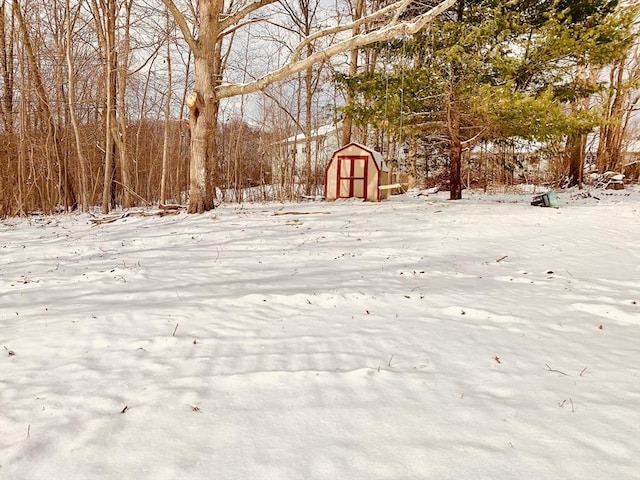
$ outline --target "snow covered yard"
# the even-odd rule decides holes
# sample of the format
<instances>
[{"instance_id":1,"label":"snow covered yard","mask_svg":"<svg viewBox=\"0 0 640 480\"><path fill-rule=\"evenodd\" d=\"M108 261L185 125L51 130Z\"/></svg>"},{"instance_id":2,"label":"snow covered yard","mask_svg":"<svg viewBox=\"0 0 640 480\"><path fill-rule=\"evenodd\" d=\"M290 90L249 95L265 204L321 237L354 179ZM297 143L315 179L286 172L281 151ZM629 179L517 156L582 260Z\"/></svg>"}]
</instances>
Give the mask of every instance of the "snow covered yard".
<instances>
[{"instance_id":1,"label":"snow covered yard","mask_svg":"<svg viewBox=\"0 0 640 480\"><path fill-rule=\"evenodd\" d=\"M0 479L293 479L546 479L640 479L640 191L596 192L599 199L561 192L559 210L529 206L531 196L487 196L470 194L461 202L448 202L443 195L404 195L378 204L356 202L228 205L200 216L131 217L95 226L86 214L0 221Z\"/></svg>"}]
</instances>

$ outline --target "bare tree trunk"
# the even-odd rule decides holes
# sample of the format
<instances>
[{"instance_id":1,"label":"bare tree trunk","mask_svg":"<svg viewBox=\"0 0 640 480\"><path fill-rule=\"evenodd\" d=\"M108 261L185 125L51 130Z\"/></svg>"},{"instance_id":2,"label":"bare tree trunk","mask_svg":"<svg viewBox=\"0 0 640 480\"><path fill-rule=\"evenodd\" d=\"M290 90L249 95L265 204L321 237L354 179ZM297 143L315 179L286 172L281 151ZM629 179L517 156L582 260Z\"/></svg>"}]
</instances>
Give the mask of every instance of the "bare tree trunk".
<instances>
[{"instance_id":1,"label":"bare tree trunk","mask_svg":"<svg viewBox=\"0 0 640 480\"><path fill-rule=\"evenodd\" d=\"M633 87L640 79L640 58L639 45L638 41L629 50L625 56L619 60L611 67L608 87L605 99L605 117L600 129L596 164L598 172L602 173L608 170L621 170L624 154L624 145L628 132L629 121L640 99L640 94L633 91Z\"/></svg>"},{"instance_id":2,"label":"bare tree trunk","mask_svg":"<svg viewBox=\"0 0 640 480\"><path fill-rule=\"evenodd\" d=\"M290 185L289 200L294 200L296 197L299 178L298 171L298 137L297 134L294 138L291 162L290 181ZM301 125L302 95L302 88L298 88L296 98L296 111L295 122L299 129ZM300 74L298 74L297 79L300 85L301 79Z\"/></svg>"},{"instance_id":3,"label":"bare tree trunk","mask_svg":"<svg viewBox=\"0 0 640 480\"><path fill-rule=\"evenodd\" d=\"M312 186L312 129L313 125L312 120L312 108L313 86L313 67L305 71L304 79L305 91L305 140L304 163L304 172L305 184L304 191L306 195L310 195Z\"/></svg>"},{"instance_id":4,"label":"bare tree trunk","mask_svg":"<svg viewBox=\"0 0 640 480\"><path fill-rule=\"evenodd\" d=\"M6 8L5 0L2 0L0 4L0 66L3 83L2 97L0 100L0 111L2 114L4 128L6 132L10 134L13 132L14 112L13 98L14 98L14 40L13 13L9 20L9 31L7 35L7 20L5 12Z\"/></svg>"},{"instance_id":5,"label":"bare tree trunk","mask_svg":"<svg viewBox=\"0 0 640 480\"><path fill-rule=\"evenodd\" d=\"M342 134L342 145L346 145L351 142L353 120L350 113L346 112L343 119ZM360 50L355 48L350 51L349 70L348 77L353 77L358 72L358 58ZM365 4L365 0L356 0L356 4L353 19L358 21L364 14ZM348 108L353 104L354 100L352 92L347 88L345 104ZM353 30L353 36L359 35L360 30L360 26L355 26Z\"/></svg>"},{"instance_id":6,"label":"bare tree trunk","mask_svg":"<svg viewBox=\"0 0 640 480\"><path fill-rule=\"evenodd\" d=\"M165 109L163 144L162 164L162 168L160 192L160 204L166 204L166 195L168 171L168 152L170 120L171 113L172 87L171 43L171 32L172 26L170 23L169 11L167 10L166 18L167 26L167 53L166 61L167 69L167 91Z\"/></svg>"},{"instance_id":7,"label":"bare tree trunk","mask_svg":"<svg viewBox=\"0 0 640 480\"><path fill-rule=\"evenodd\" d=\"M577 186L581 189L583 186L583 178L585 154L586 134L578 133L568 135L565 146L565 154L568 164L568 187Z\"/></svg>"},{"instance_id":8,"label":"bare tree trunk","mask_svg":"<svg viewBox=\"0 0 640 480\"><path fill-rule=\"evenodd\" d=\"M106 96L105 115L105 162L102 207L102 213L107 214L110 210L110 206L113 207L115 174L114 169L114 139L111 131L115 123L115 71L117 68L117 61L115 53L115 22L116 18L115 4L115 0L101 0L102 11L104 15L105 27L103 34L103 46L105 54L105 92Z\"/></svg>"},{"instance_id":9,"label":"bare tree trunk","mask_svg":"<svg viewBox=\"0 0 640 480\"><path fill-rule=\"evenodd\" d=\"M72 19L70 0L66 0L65 8L66 26L66 49L65 53L67 65L68 97L68 104L70 120L73 128L80 172L80 190L81 206L83 213L88 211L90 202L87 176L87 164L81 144L81 137L75 105L76 100L75 87L75 69L72 48L72 33L79 10L78 9Z\"/></svg>"},{"instance_id":10,"label":"bare tree trunk","mask_svg":"<svg viewBox=\"0 0 640 480\"><path fill-rule=\"evenodd\" d=\"M190 93L188 103L191 113L190 201L188 211L192 213L201 213L213 207L215 172L217 165L216 138L216 126L220 99L253 93L264 89L268 86L325 61L332 56L363 46L418 32L438 15L454 5L457 0L444 0L425 13L421 13L406 20L402 18L411 2L404 0L394 1L357 21L325 28L306 37L293 49L289 59L284 65L250 82L241 84L222 84L221 80L224 64L221 51L223 38L232 34L249 14L275 2L277 0L257 0L223 13L224 0L199 0L198 7L197 39L192 33L186 18L172 0L162 0L172 14L195 58L195 73L194 92ZM332 38L341 32L352 31L357 26L369 22L376 22L382 19L386 22L375 30L334 43L304 58L299 57L308 45L318 40Z\"/></svg>"},{"instance_id":11,"label":"bare tree trunk","mask_svg":"<svg viewBox=\"0 0 640 480\"><path fill-rule=\"evenodd\" d=\"M174 183L174 195L177 200L182 203L183 199L183 193L189 185L189 174L188 157L190 149L190 131L188 123L183 121L183 115L185 114L186 98L188 94L188 87L190 80L190 69L192 64L191 60L193 55L193 51L189 50L185 67L185 75L184 79L185 83L182 93L179 114L179 128L180 147L179 154L180 160L176 166ZM183 162L183 157L187 160Z\"/></svg>"},{"instance_id":12,"label":"bare tree trunk","mask_svg":"<svg viewBox=\"0 0 640 480\"><path fill-rule=\"evenodd\" d=\"M114 66L116 70L115 76L117 103L117 123L113 122L111 126L112 134L117 148L122 186L122 197L123 207L128 208L134 205L134 199L131 178L130 163L128 147L127 120L127 108L126 101L128 77L128 69L130 53L130 34L131 12L133 0L127 0L123 2L125 10L124 38L122 42L122 49L119 54L116 46L114 43Z\"/></svg>"},{"instance_id":13,"label":"bare tree trunk","mask_svg":"<svg viewBox=\"0 0 640 480\"><path fill-rule=\"evenodd\" d=\"M458 200L462 199L462 182L461 169L462 147L458 137L456 137L451 139L449 158L450 156L450 200Z\"/></svg>"},{"instance_id":14,"label":"bare tree trunk","mask_svg":"<svg viewBox=\"0 0 640 480\"><path fill-rule=\"evenodd\" d=\"M418 141L415 136L410 136L409 141L407 159L408 188L415 188L418 184L417 159L417 153Z\"/></svg>"},{"instance_id":15,"label":"bare tree trunk","mask_svg":"<svg viewBox=\"0 0 640 480\"><path fill-rule=\"evenodd\" d=\"M60 150L60 140L57 127L56 122L51 110L48 94L29 34L29 30L17 0L13 0L13 12L17 19L27 58L28 67L33 78L39 113L40 120L47 129L47 140L44 147L52 146L54 155L58 161L62 160L63 156ZM65 200L65 204L72 209L77 208L77 203L73 189L65 169L59 181L62 192L62 196ZM52 206L49 202L48 206L42 205L43 209L51 210Z\"/></svg>"},{"instance_id":16,"label":"bare tree trunk","mask_svg":"<svg viewBox=\"0 0 640 480\"><path fill-rule=\"evenodd\" d=\"M31 212L27 204L26 193L27 187L25 179L25 164L28 156L27 149L27 143L26 134L28 130L27 125L28 112L26 107L27 99L22 97L19 104L18 121L19 121L18 134L19 143L17 159L17 171L16 177L17 189L16 208L15 212L20 215L25 215ZM21 69L23 74L25 69L23 63ZM21 78L25 79L25 75L21 75Z\"/></svg>"},{"instance_id":17,"label":"bare tree trunk","mask_svg":"<svg viewBox=\"0 0 640 480\"><path fill-rule=\"evenodd\" d=\"M458 107L456 104L456 94L452 91L448 94L447 107L447 124L449 132L449 137L450 147L449 151L450 165L450 200L458 200L462 199L462 178L461 174L462 152L462 145L460 127L460 121Z\"/></svg>"},{"instance_id":18,"label":"bare tree trunk","mask_svg":"<svg viewBox=\"0 0 640 480\"><path fill-rule=\"evenodd\" d=\"M587 135L590 133L591 129L586 130L582 129L568 135L565 145L565 150L564 155L569 168L568 171L568 187L577 186L581 189L583 185L585 154ZM588 65L578 65L576 75L576 82L583 85L585 84L596 85L599 72L599 70L594 68L590 69ZM571 107L574 111L589 109L590 97L583 97L577 99L572 102Z\"/></svg>"},{"instance_id":19,"label":"bare tree trunk","mask_svg":"<svg viewBox=\"0 0 640 480\"><path fill-rule=\"evenodd\" d=\"M218 161L216 132L219 108L219 101L215 89L221 83L222 54L221 50L220 25L224 4L224 0L204 0L199 3L199 34L197 42L192 38L191 46L194 51L195 65L194 91L187 97L187 105L190 110L191 144L189 213L201 213L214 208L215 188L215 179Z\"/></svg>"}]
</instances>

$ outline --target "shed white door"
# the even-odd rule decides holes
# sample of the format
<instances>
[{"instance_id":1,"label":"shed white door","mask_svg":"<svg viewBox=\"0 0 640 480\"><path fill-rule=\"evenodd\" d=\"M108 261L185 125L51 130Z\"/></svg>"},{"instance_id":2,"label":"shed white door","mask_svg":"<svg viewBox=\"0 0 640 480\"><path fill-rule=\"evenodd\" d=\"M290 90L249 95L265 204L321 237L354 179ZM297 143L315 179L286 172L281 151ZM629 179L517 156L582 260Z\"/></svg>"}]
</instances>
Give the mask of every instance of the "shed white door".
<instances>
[{"instance_id":1,"label":"shed white door","mask_svg":"<svg viewBox=\"0 0 640 480\"><path fill-rule=\"evenodd\" d=\"M353 197L366 198L366 194L368 166L368 157L364 156L350 156L346 157L338 156L337 195L338 198L346 198Z\"/></svg>"}]
</instances>

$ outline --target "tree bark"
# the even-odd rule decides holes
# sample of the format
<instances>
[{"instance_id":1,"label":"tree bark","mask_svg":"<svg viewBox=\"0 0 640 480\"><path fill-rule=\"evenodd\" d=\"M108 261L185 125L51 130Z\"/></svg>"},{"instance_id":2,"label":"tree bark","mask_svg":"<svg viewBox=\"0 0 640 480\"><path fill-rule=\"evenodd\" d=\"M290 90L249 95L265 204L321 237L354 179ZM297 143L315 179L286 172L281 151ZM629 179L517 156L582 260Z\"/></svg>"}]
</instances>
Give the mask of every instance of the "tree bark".
<instances>
[{"instance_id":1,"label":"tree bark","mask_svg":"<svg viewBox=\"0 0 640 480\"><path fill-rule=\"evenodd\" d=\"M132 0L121 2L125 9L125 13L124 36L121 42L121 50L119 55L117 45L114 45L115 55L114 59L116 91L117 100L113 100L117 105L115 115L117 122L112 123L112 133L117 149L120 171L122 187L122 203L123 207L128 208L134 205L133 184L131 181L131 168L128 147L127 120L127 107L126 102L128 78L128 69L130 53L130 31Z\"/></svg>"},{"instance_id":2,"label":"tree bark","mask_svg":"<svg viewBox=\"0 0 640 480\"><path fill-rule=\"evenodd\" d=\"M41 70L36 58L34 49L31 40L28 27L17 0L13 0L12 7L14 13L16 17L25 48L25 52L29 69L34 81L38 107L41 123L47 127L47 137L51 139L51 143L44 146L51 145L56 159L60 162L63 158L61 150L59 131L54 117L51 110L48 92L45 86ZM73 187L69 179L67 169L63 168L59 180L59 186L61 190L61 195L65 202L65 206L74 211L77 207L77 201Z\"/></svg>"},{"instance_id":3,"label":"tree bark","mask_svg":"<svg viewBox=\"0 0 640 480\"><path fill-rule=\"evenodd\" d=\"M207 174L206 170L208 150L207 146L209 142L207 138L209 130L207 123L207 110L204 99L197 92L192 92L186 101L190 111L190 127L191 131L190 164L189 177L190 181L189 188L190 193L188 211L190 213L203 213L214 206L207 203Z\"/></svg>"},{"instance_id":4,"label":"tree bark","mask_svg":"<svg viewBox=\"0 0 640 480\"><path fill-rule=\"evenodd\" d=\"M214 208L216 173L218 165L216 132L219 108L219 100L215 89L220 84L222 71L221 32L221 22L224 4L224 0L204 0L199 3L199 35L197 40L192 38L189 42L194 50L195 67L194 80L194 90L189 96L187 103L190 110L191 143L190 152L190 164L189 213L203 213ZM181 22L175 19L180 27Z\"/></svg>"},{"instance_id":5,"label":"tree bark","mask_svg":"<svg viewBox=\"0 0 640 480\"><path fill-rule=\"evenodd\" d=\"M171 47L171 27L168 10L166 16L167 30L167 49L166 53L167 77L167 96L165 106L165 112L163 140L162 166L160 192L160 204L165 204L167 195L168 159L168 150L171 107L172 91L172 70Z\"/></svg>"},{"instance_id":6,"label":"tree bark","mask_svg":"<svg viewBox=\"0 0 640 480\"><path fill-rule=\"evenodd\" d=\"M458 200L462 199L462 182L461 171L462 149L462 145L457 136L451 139L449 156L450 158L450 200Z\"/></svg>"},{"instance_id":7,"label":"tree bark","mask_svg":"<svg viewBox=\"0 0 640 480\"><path fill-rule=\"evenodd\" d=\"M462 151L462 144L460 128L460 118L458 110L457 100L455 92L451 89L447 97L447 126L449 134L450 184L450 200L458 200L462 199L462 180L461 173Z\"/></svg>"},{"instance_id":8,"label":"tree bark","mask_svg":"<svg viewBox=\"0 0 640 480\"><path fill-rule=\"evenodd\" d=\"M586 134L576 133L568 136L565 146L565 155L567 159L569 168L568 173L567 187L577 186L581 189L583 186L583 177L585 154Z\"/></svg>"},{"instance_id":9,"label":"tree bark","mask_svg":"<svg viewBox=\"0 0 640 480\"><path fill-rule=\"evenodd\" d=\"M91 7L94 19L103 69L103 83L102 81L104 103L102 107L102 119L104 127L104 136L105 146L103 151L104 157L104 163L102 197L102 213L107 214L111 208L115 208L116 202L115 176L116 170L116 149L115 136L113 130L117 131L116 114L117 76L117 62L115 42L116 16L116 0L91 0Z\"/></svg>"},{"instance_id":10,"label":"tree bark","mask_svg":"<svg viewBox=\"0 0 640 480\"><path fill-rule=\"evenodd\" d=\"M312 117L313 77L313 68L310 68L305 71L304 79L305 91L305 151L304 156L305 188L304 190L306 195L311 195L312 179L312 129L313 125L311 115Z\"/></svg>"},{"instance_id":11,"label":"tree bark","mask_svg":"<svg viewBox=\"0 0 640 480\"><path fill-rule=\"evenodd\" d=\"M348 145L351 141L353 122L352 115L347 111L344 116L342 130L342 145ZM352 77L357 74L358 68L358 64L359 48L355 48L350 51L349 70L349 77ZM353 19L357 21L364 15L364 10L365 4L364 0L356 0L356 4ZM347 89L345 100L346 107L350 107L354 102L353 94L350 89ZM353 29L353 36L357 36L360 32L360 26L355 26Z\"/></svg>"},{"instance_id":12,"label":"tree bark","mask_svg":"<svg viewBox=\"0 0 640 480\"><path fill-rule=\"evenodd\" d=\"M89 196L87 162L82 148L81 135L75 105L76 100L75 87L76 82L75 75L75 68L72 49L72 43L73 39L72 32L77 16L72 17L70 0L66 0L65 6L66 22L66 48L65 52L67 67L68 95L68 101L69 115L73 130L80 173L80 188L81 208L83 212L88 212L90 200Z\"/></svg>"},{"instance_id":13,"label":"tree bark","mask_svg":"<svg viewBox=\"0 0 640 480\"><path fill-rule=\"evenodd\" d=\"M407 165L408 183L408 188L415 188L418 184L417 157L418 144L418 140L415 136L411 136L408 141Z\"/></svg>"},{"instance_id":14,"label":"tree bark","mask_svg":"<svg viewBox=\"0 0 640 480\"><path fill-rule=\"evenodd\" d=\"M607 97L607 110L605 113L605 123L600 127L599 140L596 161L596 166L599 173L602 173L608 170L617 170L621 163L624 134L624 119L625 111L624 106L629 95L629 89L625 88L624 67L626 58L623 58L611 67Z\"/></svg>"},{"instance_id":15,"label":"tree bark","mask_svg":"<svg viewBox=\"0 0 640 480\"><path fill-rule=\"evenodd\" d=\"M9 21L9 33L7 36L7 22L5 13L6 9L5 0L0 3L0 67L2 71L3 86L2 97L0 101L0 112L2 113L4 128L7 133L12 134L14 125L14 104L13 102L14 94L13 90L14 86L13 78L14 64L14 50L13 27L13 22Z\"/></svg>"}]
</instances>

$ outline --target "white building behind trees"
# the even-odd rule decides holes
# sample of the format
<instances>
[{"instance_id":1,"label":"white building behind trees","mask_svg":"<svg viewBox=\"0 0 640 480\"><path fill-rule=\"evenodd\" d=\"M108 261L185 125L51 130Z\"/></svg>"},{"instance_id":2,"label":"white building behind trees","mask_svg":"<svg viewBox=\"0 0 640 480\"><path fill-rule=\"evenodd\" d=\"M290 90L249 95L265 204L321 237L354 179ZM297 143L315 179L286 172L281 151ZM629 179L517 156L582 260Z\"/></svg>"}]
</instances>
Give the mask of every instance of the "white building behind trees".
<instances>
[{"instance_id":1,"label":"white building behind trees","mask_svg":"<svg viewBox=\"0 0 640 480\"><path fill-rule=\"evenodd\" d=\"M274 143L272 169L272 178L276 179L281 186L290 183L298 186L304 177L304 161L306 157L307 139L303 132ZM312 130L310 143L314 188L320 193L318 189L324 186L324 175L326 167L334 151L341 147L341 123L331 123Z\"/></svg>"}]
</instances>

